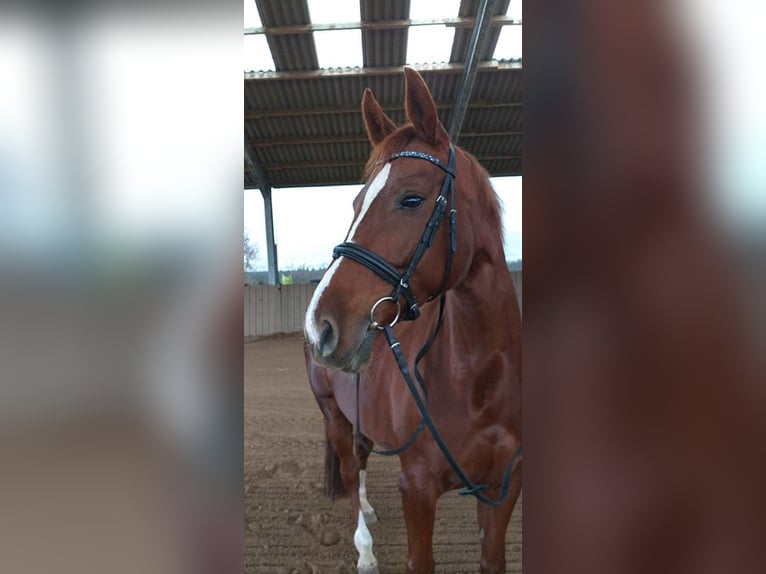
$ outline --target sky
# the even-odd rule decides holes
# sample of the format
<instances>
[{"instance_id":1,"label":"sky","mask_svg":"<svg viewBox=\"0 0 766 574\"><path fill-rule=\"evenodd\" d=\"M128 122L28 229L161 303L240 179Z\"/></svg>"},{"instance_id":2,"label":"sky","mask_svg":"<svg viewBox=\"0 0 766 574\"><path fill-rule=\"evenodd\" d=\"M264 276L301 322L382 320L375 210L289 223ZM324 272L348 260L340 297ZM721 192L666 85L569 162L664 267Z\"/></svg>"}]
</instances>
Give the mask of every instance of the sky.
<instances>
[{"instance_id":1,"label":"sky","mask_svg":"<svg viewBox=\"0 0 766 574\"><path fill-rule=\"evenodd\" d=\"M278 262L281 270L303 267L326 267L330 262L333 248L344 240L353 216L352 200L362 188L362 184L346 186L310 188L285 188L272 190L275 238L278 250ZM506 259L512 261L522 258L522 200L521 177L490 178L503 206ZM259 258L254 263L254 270L265 270L267 266L263 202L260 190L244 191L244 228L259 248ZM320 219L316 216L321 213L321 224L317 223Z\"/></svg>"}]
</instances>

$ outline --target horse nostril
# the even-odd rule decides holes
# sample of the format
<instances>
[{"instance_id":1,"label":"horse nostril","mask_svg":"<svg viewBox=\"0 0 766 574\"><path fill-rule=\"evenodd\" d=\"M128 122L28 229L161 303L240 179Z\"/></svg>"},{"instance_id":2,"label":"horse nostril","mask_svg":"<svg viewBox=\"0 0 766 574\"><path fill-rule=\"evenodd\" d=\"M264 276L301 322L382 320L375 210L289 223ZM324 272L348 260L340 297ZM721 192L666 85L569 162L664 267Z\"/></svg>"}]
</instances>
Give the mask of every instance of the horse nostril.
<instances>
[{"instance_id":1,"label":"horse nostril","mask_svg":"<svg viewBox=\"0 0 766 574\"><path fill-rule=\"evenodd\" d=\"M321 323L322 329L318 345L318 349L322 357L327 357L335 350L338 340L337 333L337 329L332 321L333 320L324 319Z\"/></svg>"}]
</instances>

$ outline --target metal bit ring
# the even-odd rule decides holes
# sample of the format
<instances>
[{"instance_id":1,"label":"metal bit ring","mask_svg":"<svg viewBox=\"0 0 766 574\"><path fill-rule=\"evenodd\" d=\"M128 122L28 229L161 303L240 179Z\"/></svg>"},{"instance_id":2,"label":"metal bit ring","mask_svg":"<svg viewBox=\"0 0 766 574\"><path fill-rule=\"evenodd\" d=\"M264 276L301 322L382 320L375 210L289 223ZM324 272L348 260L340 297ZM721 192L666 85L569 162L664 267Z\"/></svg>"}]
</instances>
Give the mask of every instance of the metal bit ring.
<instances>
[{"instance_id":1,"label":"metal bit ring","mask_svg":"<svg viewBox=\"0 0 766 574\"><path fill-rule=\"evenodd\" d=\"M389 301L396 305L397 310L395 316L389 325L392 328L399 320L401 312L401 308L398 299L395 300L392 296L385 296L376 301L373 305L370 311L370 329L382 330L385 327L374 317L376 308L384 301Z\"/></svg>"}]
</instances>

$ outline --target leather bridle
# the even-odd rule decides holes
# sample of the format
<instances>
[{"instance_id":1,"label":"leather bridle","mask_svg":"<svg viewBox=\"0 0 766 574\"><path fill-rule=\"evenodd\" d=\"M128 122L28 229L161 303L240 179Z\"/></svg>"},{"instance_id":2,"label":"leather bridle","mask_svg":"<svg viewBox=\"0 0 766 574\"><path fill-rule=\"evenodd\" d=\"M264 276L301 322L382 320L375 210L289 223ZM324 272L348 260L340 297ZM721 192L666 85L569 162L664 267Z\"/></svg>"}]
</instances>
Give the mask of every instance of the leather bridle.
<instances>
[{"instance_id":1,"label":"leather bridle","mask_svg":"<svg viewBox=\"0 0 766 574\"><path fill-rule=\"evenodd\" d=\"M506 467L497 499L490 499L482 492L489 487L485 484L475 484L460 467L435 426L426 403L428 395L426 384L418 369L418 364L428 351L441 327L445 305L446 286L451 272L453 255L456 251L456 212L454 198L454 180L456 176L456 158L454 148L450 142L448 161L446 165L436 157L426 153L415 151L403 151L395 153L388 157L385 163L401 158L413 158L428 161L442 169L446 175L433 210L413 255L405 271L401 274L396 267L378 254L355 243L345 242L335 247L333 254L333 261L341 256L347 257L369 269L394 287L392 294L378 299L373 305L370 312L370 329L377 329L382 331L393 354L398 367L421 415L421 421L408 441L398 448L382 451L369 448L372 452L388 456L397 455L413 445L423 429L427 428L448 463L465 487L458 492L462 495L472 495L482 502L491 506L498 506L506 500L509 490L511 476L516 462L522 453L521 445L517 450ZM416 387L399 342L392 331L398 320L413 320L419 317L420 311L417 300L410 286L410 281L417 266L432 243L436 233L449 207L449 245L443 278L437 293L429 297L429 301L440 296L440 307L436 326L415 359L414 371L420 390ZM394 319L387 324L380 323L375 317L375 312L380 303L391 301L398 308ZM356 432L358 445L367 448L360 427L359 393L360 377L357 373L356 380ZM405 299L407 307L402 317L399 304L401 296Z\"/></svg>"},{"instance_id":2,"label":"leather bridle","mask_svg":"<svg viewBox=\"0 0 766 574\"><path fill-rule=\"evenodd\" d=\"M390 324L392 326L400 319L405 321L416 319L420 314L419 306L415 295L411 288L410 281L418 265L430 246L449 206L449 246L444 274L437 294L430 296L429 301L445 291L452 266L452 259L456 249L456 212L454 200L454 180L456 173L456 158L454 148L450 143L448 161L446 165L439 159L429 154L416 151L402 151L390 155L385 163L402 158L413 158L428 161L443 170L446 174L439 194L436 198L433 210L413 255L405 271L401 274L395 266L379 255L368 249L352 242L344 242L333 249L333 261L342 255L364 266L392 285L394 289L391 295L379 299L372 307L370 313L372 329L382 329L383 325L375 319L375 311L381 303L389 301L397 306L397 314ZM399 305L400 296L404 298L407 306L403 314Z\"/></svg>"}]
</instances>

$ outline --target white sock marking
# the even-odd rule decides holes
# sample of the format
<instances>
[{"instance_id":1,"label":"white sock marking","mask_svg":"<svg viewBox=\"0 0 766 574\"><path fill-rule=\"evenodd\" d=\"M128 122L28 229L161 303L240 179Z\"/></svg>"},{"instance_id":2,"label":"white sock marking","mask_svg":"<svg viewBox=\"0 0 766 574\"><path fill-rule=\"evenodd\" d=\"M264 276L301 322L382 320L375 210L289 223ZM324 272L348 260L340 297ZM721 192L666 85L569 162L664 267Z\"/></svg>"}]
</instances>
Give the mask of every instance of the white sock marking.
<instances>
[{"instance_id":1,"label":"white sock marking","mask_svg":"<svg viewBox=\"0 0 766 574\"><path fill-rule=\"evenodd\" d=\"M366 470L359 470L359 498L361 510L366 514L374 513L374 509L369 502L366 495Z\"/></svg>"},{"instance_id":2,"label":"white sock marking","mask_svg":"<svg viewBox=\"0 0 766 574\"><path fill-rule=\"evenodd\" d=\"M358 514L358 521L357 528L354 535L354 543L359 555L357 566L358 569L364 568L371 569L377 565L377 561L372 551L373 545L372 535L367 527L361 508Z\"/></svg>"},{"instance_id":3,"label":"white sock marking","mask_svg":"<svg viewBox=\"0 0 766 574\"><path fill-rule=\"evenodd\" d=\"M367 189L359 215L352 225L348 235L350 242L353 242L356 230L366 214L370 206L380 191L385 186L390 170L391 164L387 163L378 174Z\"/></svg>"}]
</instances>

